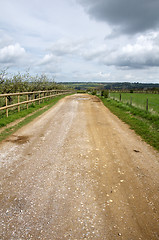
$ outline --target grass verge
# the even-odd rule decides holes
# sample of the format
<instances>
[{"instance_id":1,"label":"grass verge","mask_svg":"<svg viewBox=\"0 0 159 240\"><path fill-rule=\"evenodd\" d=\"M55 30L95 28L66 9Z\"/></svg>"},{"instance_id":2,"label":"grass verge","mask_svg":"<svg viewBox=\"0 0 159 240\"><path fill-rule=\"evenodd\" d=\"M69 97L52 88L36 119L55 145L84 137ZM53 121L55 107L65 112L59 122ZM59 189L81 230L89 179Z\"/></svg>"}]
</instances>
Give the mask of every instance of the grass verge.
<instances>
[{"instance_id":1,"label":"grass verge","mask_svg":"<svg viewBox=\"0 0 159 240\"><path fill-rule=\"evenodd\" d=\"M134 130L137 134L141 136L143 140L152 146L157 150L159 151L159 117L158 115L154 115L150 113L132 106L116 101L117 100L108 99L100 97L105 106L109 108L111 112L118 116L119 118L130 126L130 128Z\"/></svg>"},{"instance_id":2,"label":"grass verge","mask_svg":"<svg viewBox=\"0 0 159 240\"><path fill-rule=\"evenodd\" d=\"M50 100L40 104L41 105L31 105L28 110L22 110L21 112L17 113L17 112L11 115L7 118L5 117L2 119L0 119L0 127L3 127L10 123L22 118L24 118L23 120L13 126L6 128L5 129L5 130L0 133L0 141L4 140L6 138L10 135L12 134L22 127L30 122L34 119L42 114L48 110L53 106L61 99L68 95L62 95L55 97L52 99L50 99ZM26 115L30 114L29 115L29 116Z\"/></svg>"}]
</instances>

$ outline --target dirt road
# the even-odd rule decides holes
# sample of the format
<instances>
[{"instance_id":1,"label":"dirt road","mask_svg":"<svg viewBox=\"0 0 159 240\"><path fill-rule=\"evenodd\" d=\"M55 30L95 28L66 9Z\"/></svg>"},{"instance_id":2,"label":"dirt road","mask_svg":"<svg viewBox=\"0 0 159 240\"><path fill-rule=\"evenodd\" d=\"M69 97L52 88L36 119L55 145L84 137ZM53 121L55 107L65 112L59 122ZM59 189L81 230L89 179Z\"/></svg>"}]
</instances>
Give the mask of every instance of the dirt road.
<instances>
[{"instance_id":1,"label":"dirt road","mask_svg":"<svg viewBox=\"0 0 159 240\"><path fill-rule=\"evenodd\" d=\"M0 202L1 210L0 215L1 221L1 230L0 239L15 240L27 239L72 240L88 239L93 240L114 240L118 239L131 240L143 239L144 240L159 239L159 154L144 142L125 124L115 116L95 97L81 94L67 97L61 100L50 110L20 130L0 145L0 157L1 169L0 174L2 186Z\"/></svg>"}]
</instances>

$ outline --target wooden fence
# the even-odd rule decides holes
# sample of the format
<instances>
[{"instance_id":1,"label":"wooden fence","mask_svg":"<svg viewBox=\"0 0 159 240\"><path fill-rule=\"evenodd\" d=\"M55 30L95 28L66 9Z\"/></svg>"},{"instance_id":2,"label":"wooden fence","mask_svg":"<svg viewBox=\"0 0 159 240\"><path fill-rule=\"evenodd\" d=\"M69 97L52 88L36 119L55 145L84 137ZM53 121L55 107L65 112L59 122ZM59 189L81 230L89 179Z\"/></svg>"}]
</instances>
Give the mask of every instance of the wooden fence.
<instances>
[{"instance_id":1,"label":"wooden fence","mask_svg":"<svg viewBox=\"0 0 159 240\"><path fill-rule=\"evenodd\" d=\"M20 105L22 105L26 104L28 110L29 103L33 103L37 101L39 102L39 105L42 99L44 102L44 99L50 98L61 95L66 94L68 94L72 92L68 90L48 90L46 91L42 91L26 92L14 93L0 94L0 98L5 98L5 102L4 106L0 107L0 111L5 110L6 110L6 117L8 117L8 109L15 107L18 107L18 112L20 112ZM17 103L12 104L8 104L11 102L10 100L12 96L17 96ZM20 101L20 96L26 96L26 100Z\"/></svg>"}]
</instances>

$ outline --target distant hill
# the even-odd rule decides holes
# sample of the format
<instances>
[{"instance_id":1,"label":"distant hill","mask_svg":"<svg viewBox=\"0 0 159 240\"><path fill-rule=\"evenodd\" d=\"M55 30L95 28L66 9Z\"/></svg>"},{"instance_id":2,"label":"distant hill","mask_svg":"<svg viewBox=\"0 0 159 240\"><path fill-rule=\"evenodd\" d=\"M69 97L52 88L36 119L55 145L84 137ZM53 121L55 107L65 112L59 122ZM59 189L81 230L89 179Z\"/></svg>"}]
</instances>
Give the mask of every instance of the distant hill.
<instances>
[{"instance_id":1,"label":"distant hill","mask_svg":"<svg viewBox=\"0 0 159 240\"><path fill-rule=\"evenodd\" d=\"M59 84L63 84L67 86L75 89L76 90L83 90L100 89L117 90L127 90L146 91L158 91L159 93L159 83L140 83L136 82L132 83L126 82L121 82L109 83L111 82L105 83L87 82L65 82L61 83L57 83Z\"/></svg>"}]
</instances>

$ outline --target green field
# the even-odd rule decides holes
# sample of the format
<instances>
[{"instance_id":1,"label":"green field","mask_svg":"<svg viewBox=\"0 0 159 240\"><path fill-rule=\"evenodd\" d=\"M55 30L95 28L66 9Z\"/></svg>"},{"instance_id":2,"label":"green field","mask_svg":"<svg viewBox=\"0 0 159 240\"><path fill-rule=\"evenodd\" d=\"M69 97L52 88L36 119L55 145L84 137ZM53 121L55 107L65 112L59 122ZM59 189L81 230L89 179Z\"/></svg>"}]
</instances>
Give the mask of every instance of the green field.
<instances>
[{"instance_id":1,"label":"green field","mask_svg":"<svg viewBox=\"0 0 159 240\"><path fill-rule=\"evenodd\" d=\"M159 94L155 94L137 93L124 93L110 92L109 96L118 100L120 100L120 94L121 94L121 101L125 103L131 104L132 101L132 105L142 109L145 109L146 111L146 103L148 98L148 108L150 112L159 114Z\"/></svg>"}]
</instances>

